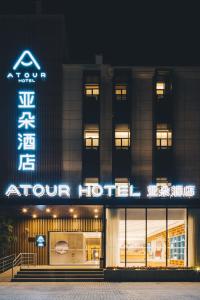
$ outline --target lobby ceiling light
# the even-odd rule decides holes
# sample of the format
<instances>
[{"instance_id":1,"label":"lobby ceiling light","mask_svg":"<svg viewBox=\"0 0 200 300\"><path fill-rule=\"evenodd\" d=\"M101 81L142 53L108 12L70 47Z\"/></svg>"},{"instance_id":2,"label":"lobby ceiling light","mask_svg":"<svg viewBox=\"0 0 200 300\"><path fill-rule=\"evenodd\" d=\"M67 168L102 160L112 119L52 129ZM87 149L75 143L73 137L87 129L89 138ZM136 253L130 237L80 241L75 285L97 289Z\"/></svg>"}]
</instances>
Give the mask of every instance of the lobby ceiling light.
<instances>
[{"instance_id":1,"label":"lobby ceiling light","mask_svg":"<svg viewBox=\"0 0 200 300\"><path fill-rule=\"evenodd\" d=\"M55 214L53 214L53 218L57 218L57 215Z\"/></svg>"},{"instance_id":2,"label":"lobby ceiling light","mask_svg":"<svg viewBox=\"0 0 200 300\"><path fill-rule=\"evenodd\" d=\"M97 213L98 213L98 209L94 209L94 212Z\"/></svg>"},{"instance_id":3,"label":"lobby ceiling light","mask_svg":"<svg viewBox=\"0 0 200 300\"><path fill-rule=\"evenodd\" d=\"M98 215L93 216L97 219L98 217Z\"/></svg>"},{"instance_id":4,"label":"lobby ceiling light","mask_svg":"<svg viewBox=\"0 0 200 300\"><path fill-rule=\"evenodd\" d=\"M76 214L72 216L74 217L72 218L75 218L76 220L77 216Z\"/></svg>"},{"instance_id":5,"label":"lobby ceiling light","mask_svg":"<svg viewBox=\"0 0 200 300\"><path fill-rule=\"evenodd\" d=\"M36 216L38 215L34 214L32 216L34 219L38 217Z\"/></svg>"},{"instance_id":6,"label":"lobby ceiling light","mask_svg":"<svg viewBox=\"0 0 200 300\"><path fill-rule=\"evenodd\" d=\"M22 211L23 213L27 213L28 209L27 208L23 208Z\"/></svg>"},{"instance_id":7,"label":"lobby ceiling light","mask_svg":"<svg viewBox=\"0 0 200 300\"><path fill-rule=\"evenodd\" d=\"M50 208L46 208L46 212L49 213L50 213L51 209L50 211Z\"/></svg>"},{"instance_id":8,"label":"lobby ceiling light","mask_svg":"<svg viewBox=\"0 0 200 300\"><path fill-rule=\"evenodd\" d=\"M73 207L72 209L71 207L69 210L70 213L73 213L74 211Z\"/></svg>"}]
</instances>

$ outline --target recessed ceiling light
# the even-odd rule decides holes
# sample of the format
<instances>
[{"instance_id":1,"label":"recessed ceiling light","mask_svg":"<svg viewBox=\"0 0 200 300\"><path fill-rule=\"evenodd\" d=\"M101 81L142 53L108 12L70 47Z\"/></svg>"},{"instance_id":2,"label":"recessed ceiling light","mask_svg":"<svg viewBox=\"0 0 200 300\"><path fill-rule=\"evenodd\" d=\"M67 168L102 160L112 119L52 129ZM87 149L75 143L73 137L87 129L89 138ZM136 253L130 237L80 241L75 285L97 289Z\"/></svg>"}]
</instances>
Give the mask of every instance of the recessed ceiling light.
<instances>
[{"instance_id":1,"label":"recessed ceiling light","mask_svg":"<svg viewBox=\"0 0 200 300\"><path fill-rule=\"evenodd\" d=\"M23 213L27 213L28 209L27 211L27 208L23 208L22 211Z\"/></svg>"},{"instance_id":2,"label":"recessed ceiling light","mask_svg":"<svg viewBox=\"0 0 200 300\"><path fill-rule=\"evenodd\" d=\"M57 215L55 214L54 213L53 218L57 218Z\"/></svg>"},{"instance_id":3,"label":"recessed ceiling light","mask_svg":"<svg viewBox=\"0 0 200 300\"><path fill-rule=\"evenodd\" d=\"M37 215L35 214L32 215L33 218L37 218Z\"/></svg>"},{"instance_id":4,"label":"recessed ceiling light","mask_svg":"<svg viewBox=\"0 0 200 300\"><path fill-rule=\"evenodd\" d=\"M73 213L74 211L73 207L72 209L71 207L69 210L70 213Z\"/></svg>"},{"instance_id":5,"label":"recessed ceiling light","mask_svg":"<svg viewBox=\"0 0 200 300\"><path fill-rule=\"evenodd\" d=\"M76 213L74 216L73 214L73 218L77 218L77 217Z\"/></svg>"},{"instance_id":6,"label":"recessed ceiling light","mask_svg":"<svg viewBox=\"0 0 200 300\"><path fill-rule=\"evenodd\" d=\"M98 215L95 215L95 218L98 218Z\"/></svg>"},{"instance_id":7,"label":"recessed ceiling light","mask_svg":"<svg viewBox=\"0 0 200 300\"><path fill-rule=\"evenodd\" d=\"M50 208L46 208L46 212L49 213L51 211Z\"/></svg>"},{"instance_id":8,"label":"recessed ceiling light","mask_svg":"<svg viewBox=\"0 0 200 300\"><path fill-rule=\"evenodd\" d=\"M98 209L94 209L94 212L97 213L98 211Z\"/></svg>"}]
</instances>

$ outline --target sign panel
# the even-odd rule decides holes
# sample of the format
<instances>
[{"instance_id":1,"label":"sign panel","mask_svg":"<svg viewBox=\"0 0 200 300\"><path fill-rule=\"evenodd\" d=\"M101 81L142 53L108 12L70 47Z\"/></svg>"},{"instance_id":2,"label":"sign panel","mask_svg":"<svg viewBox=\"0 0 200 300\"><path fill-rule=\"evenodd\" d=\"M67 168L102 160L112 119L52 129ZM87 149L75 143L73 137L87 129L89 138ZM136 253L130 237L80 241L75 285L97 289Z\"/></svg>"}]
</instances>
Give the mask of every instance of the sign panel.
<instances>
[{"instance_id":1,"label":"sign panel","mask_svg":"<svg viewBox=\"0 0 200 300\"><path fill-rule=\"evenodd\" d=\"M160 187L156 185L151 185L147 186L147 194L142 196L141 192L136 191L136 189L133 185L123 184L118 185L107 184L103 185L97 184L88 184L86 185L79 185L77 188L77 197L82 198L82 197L91 198L99 198L104 197L108 198L112 197L129 198L127 197L134 198L146 197L149 198L190 198L195 196L195 185L180 185L164 186ZM54 185L32 184L20 184L18 185L12 184L8 186L5 192L5 196L10 197L14 196L17 197L25 196L26 197L33 196L37 198L46 197L52 198L54 197L71 198L71 189L69 185L65 184Z\"/></svg>"},{"instance_id":2,"label":"sign panel","mask_svg":"<svg viewBox=\"0 0 200 300\"><path fill-rule=\"evenodd\" d=\"M46 236L44 235L36 235L35 240L36 246L39 247L45 247L46 245Z\"/></svg>"},{"instance_id":3,"label":"sign panel","mask_svg":"<svg viewBox=\"0 0 200 300\"><path fill-rule=\"evenodd\" d=\"M36 98L35 83L41 80L45 80L47 76L45 72L41 71L41 67L38 61L30 50L24 50L19 57L13 67L11 71L6 76L8 80L15 80L21 85L17 85L17 138L16 136L17 142L17 170L21 172L25 171L27 172L31 172L36 170L37 161L36 153L37 139L37 135L36 131L37 127L36 120L36 113L37 109Z\"/></svg>"}]
</instances>

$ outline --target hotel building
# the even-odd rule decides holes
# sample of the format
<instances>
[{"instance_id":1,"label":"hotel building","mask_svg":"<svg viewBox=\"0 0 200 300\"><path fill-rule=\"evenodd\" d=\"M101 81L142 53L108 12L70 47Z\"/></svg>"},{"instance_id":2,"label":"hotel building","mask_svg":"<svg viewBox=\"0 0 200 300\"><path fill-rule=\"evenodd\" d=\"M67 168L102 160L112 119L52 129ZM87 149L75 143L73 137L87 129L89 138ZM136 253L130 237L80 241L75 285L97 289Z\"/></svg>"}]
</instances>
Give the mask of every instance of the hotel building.
<instances>
[{"instance_id":1,"label":"hotel building","mask_svg":"<svg viewBox=\"0 0 200 300\"><path fill-rule=\"evenodd\" d=\"M1 135L0 214L13 220L16 239L8 253L37 253L37 265L124 267L179 267L196 266L200 264L200 205L199 201L200 175L200 100L200 67L151 66L115 66L104 64L98 55L94 64L70 64L64 60L65 44L64 19L58 16L30 16L13 18L9 17L0 18L5 30L0 30L1 40L4 40L4 47L0 50L1 80Z\"/></svg>"}]
</instances>

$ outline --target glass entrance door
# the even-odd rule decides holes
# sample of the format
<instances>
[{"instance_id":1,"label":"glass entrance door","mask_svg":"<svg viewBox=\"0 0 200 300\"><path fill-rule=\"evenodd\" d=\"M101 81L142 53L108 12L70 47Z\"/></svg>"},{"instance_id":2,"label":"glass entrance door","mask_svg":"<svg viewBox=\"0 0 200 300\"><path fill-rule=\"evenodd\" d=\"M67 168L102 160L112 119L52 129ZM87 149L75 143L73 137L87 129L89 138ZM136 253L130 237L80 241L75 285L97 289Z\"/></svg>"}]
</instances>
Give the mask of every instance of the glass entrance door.
<instances>
[{"instance_id":1,"label":"glass entrance door","mask_svg":"<svg viewBox=\"0 0 200 300\"><path fill-rule=\"evenodd\" d=\"M99 265L99 261L101 254L101 232L49 232L49 255L50 265Z\"/></svg>"}]
</instances>

